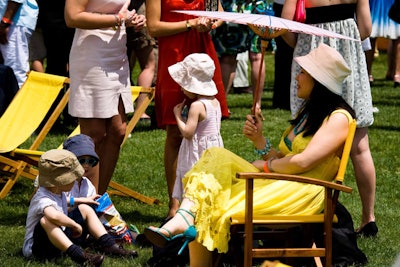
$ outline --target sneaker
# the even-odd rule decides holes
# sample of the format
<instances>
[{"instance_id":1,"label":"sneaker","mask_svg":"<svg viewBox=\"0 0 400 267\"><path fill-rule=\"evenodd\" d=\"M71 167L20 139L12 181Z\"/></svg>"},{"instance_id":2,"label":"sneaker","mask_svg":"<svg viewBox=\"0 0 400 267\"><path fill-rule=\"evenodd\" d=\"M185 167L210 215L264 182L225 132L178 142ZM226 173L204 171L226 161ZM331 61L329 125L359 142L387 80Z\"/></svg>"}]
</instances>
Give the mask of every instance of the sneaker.
<instances>
[{"instance_id":1,"label":"sneaker","mask_svg":"<svg viewBox=\"0 0 400 267\"><path fill-rule=\"evenodd\" d=\"M137 257L138 255L138 253L137 252L133 250L129 250L125 249L121 246L117 244L114 244L114 245L107 247L102 248L101 251L111 256L126 257Z\"/></svg>"},{"instance_id":2,"label":"sneaker","mask_svg":"<svg viewBox=\"0 0 400 267\"><path fill-rule=\"evenodd\" d=\"M95 254L84 252L84 256L85 260L83 263L83 266L97 267L102 265L103 261L104 261L104 257L103 255Z\"/></svg>"}]
</instances>

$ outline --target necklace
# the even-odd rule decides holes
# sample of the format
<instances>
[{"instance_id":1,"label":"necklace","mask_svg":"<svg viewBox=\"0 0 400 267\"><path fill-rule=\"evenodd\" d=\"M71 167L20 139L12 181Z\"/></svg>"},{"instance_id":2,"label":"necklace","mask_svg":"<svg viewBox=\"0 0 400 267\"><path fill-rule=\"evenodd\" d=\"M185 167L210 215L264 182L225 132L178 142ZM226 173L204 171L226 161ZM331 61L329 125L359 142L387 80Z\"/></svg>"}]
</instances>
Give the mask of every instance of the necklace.
<instances>
[{"instance_id":1,"label":"necklace","mask_svg":"<svg viewBox=\"0 0 400 267\"><path fill-rule=\"evenodd\" d=\"M294 130L293 128L294 135L298 135L300 133L304 130L304 125L300 128L299 128L302 124L307 116L307 114L304 114L300 121L299 122L294 128Z\"/></svg>"}]
</instances>

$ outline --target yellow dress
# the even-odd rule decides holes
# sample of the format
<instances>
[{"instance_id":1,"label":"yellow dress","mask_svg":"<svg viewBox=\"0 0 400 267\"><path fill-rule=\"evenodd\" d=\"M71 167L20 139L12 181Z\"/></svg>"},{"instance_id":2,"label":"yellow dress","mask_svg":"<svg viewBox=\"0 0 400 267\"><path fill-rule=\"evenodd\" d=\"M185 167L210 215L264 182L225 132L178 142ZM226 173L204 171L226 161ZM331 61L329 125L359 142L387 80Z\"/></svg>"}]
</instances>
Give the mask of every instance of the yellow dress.
<instances>
[{"instance_id":1,"label":"yellow dress","mask_svg":"<svg viewBox=\"0 0 400 267\"><path fill-rule=\"evenodd\" d=\"M193 201L195 206L191 209L196 213L195 225L198 232L196 240L201 243L210 251L217 249L220 254L228 251L228 242L230 238L230 218L232 214L244 213L245 187L245 181L236 178L236 172L260 172L252 164L224 148L215 147L205 151L200 159L184 177L185 192L184 197ZM323 209L324 189L318 186L286 181L256 180L254 188L254 214L307 215L320 213ZM317 178L324 180L332 180L337 172L340 160L336 155L332 156L312 170L299 175ZM283 139L293 127L289 127L284 133L279 145L280 151L286 156L302 152L310 141L312 136L303 137L302 133L296 136L292 142L292 152L287 147Z\"/></svg>"}]
</instances>

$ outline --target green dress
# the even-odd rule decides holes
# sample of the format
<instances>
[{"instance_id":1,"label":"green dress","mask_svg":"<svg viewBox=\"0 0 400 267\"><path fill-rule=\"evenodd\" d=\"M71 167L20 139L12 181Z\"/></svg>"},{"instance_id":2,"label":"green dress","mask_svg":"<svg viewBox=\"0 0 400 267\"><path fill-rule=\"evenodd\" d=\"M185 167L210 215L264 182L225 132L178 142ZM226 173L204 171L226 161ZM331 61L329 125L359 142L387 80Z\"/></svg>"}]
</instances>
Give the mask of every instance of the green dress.
<instances>
[{"instance_id":1,"label":"green dress","mask_svg":"<svg viewBox=\"0 0 400 267\"><path fill-rule=\"evenodd\" d=\"M200 159L196 164L184 177L185 192L184 197L193 201L194 205L191 210L196 213L195 225L198 232L196 240L201 243L210 251L217 249L220 254L228 251L228 242L230 238L230 217L234 214L244 214L245 192L245 181L236 178L236 172L260 172L252 164L224 148L215 147L205 151ZM319 186L303 184L295 182L268 180L256 180L254 187L254 214L275 215L307 215L320 213L323 209L324 189ZM324 180L333 180L339 167L340 158L333 154L314 169L298 175L317 178ZM312 138L312 136L303 137L302 133L298 134L292 142L292 151L289 150L284 141L285 137L293 127L289 127L282 136L279 146L280 151L286 156L301 153L306 147ZM350 119L351 117L346 111L338 110L337 112L345 113Z\"/></svg>"}]
</instances>

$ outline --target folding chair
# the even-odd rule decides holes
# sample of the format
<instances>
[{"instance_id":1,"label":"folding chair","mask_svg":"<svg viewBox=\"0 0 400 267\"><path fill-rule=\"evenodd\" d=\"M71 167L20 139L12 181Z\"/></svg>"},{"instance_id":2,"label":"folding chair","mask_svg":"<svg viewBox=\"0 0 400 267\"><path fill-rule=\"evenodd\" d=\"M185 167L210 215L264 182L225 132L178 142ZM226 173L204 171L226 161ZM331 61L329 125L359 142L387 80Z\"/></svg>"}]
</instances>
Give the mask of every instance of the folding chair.
<instances>
[{"instance_id":1,"label":"folding chair","mask_svg":"<svg viewBox=\"0 0 400 267\"><path fill-rule=\"evenodd\" d=\"M65 83L68 83L68 78L64 77L31 71L28 75L27 80L19 90L0 119L0 175L1 181L4 185L0 192L0 199L4 198L9 192L17 180L20 175L24 176L28 178L34 178L37 172L32 166L18 156L18 147L27 141L30 136L34 133L45 118L53 103L56 101L57 97L64 88ZM38 134L34 139L28 150L34 154L46 136L68 102L69 91L67 90L58 104Z\"/></svg>"},{"instance_id":2,"label":"folding chair","mask_svg":"<svg viewBox=\"0 0 400 267\"><path fill-rule=\"evenodd\" d=\"M132 96L132 100L134 103L140 94L145 94L145 97L141 105L136 107L134 113L132 117L128 122L124 141L121 145L122 146L136 125L142 115L154 97L155 88L145 88L138 86L132 86L131 89ZM159 204L160 202L158 199L151 197L146 196L139 193L116 182L111 180L108 186L113 189L107 191L110 194L116 194L124 196L128 196L136 199L148 204ZM36 166L39 158L43 151L35 151L20 149L16 151L20 157L26 162L28 162ZM79 124L68 137L76 135L80 133L80 129ZM30 173L34 174L27 178L35 179L37 175L37 170L33 169ZM62 144L57 148L62 150Z\"/></svg>"},{"instance_id":3,"label":"folding chair","mask_svg":"<svg viewBox=\"0 0 400 267\"><path fill-rule=\"evenodd\" d=\"M231 231L232 238L244 238L244 266L248 267L252 266L252 258L275 258L298 257L313 257L317 261L320 257L324 257L324 266L330 267L332 263L332 226L333 222L337 222L337 218L334 214L340 191L348 193L352 193L352 188L342 185L348 161L356 127L356 123L354 119L350 124L348 135L346 139L338 171L335 179L331 182L302 176L273 173L237 173L237 177L246 180L246 191L245 214L232 216L232 230L236 227L244 224L244 231ZM261 179L284 180L317 185L325 187L324 211L320 214L306 216L274 215L265 215L253 214L253 191L254 179ZM317 224L323 225L324 237L323 247L319 248L314 245L309 247L286 247L270 248L269 246L265 248L253 248L254 237L257 240L268 240L269 236L277 236L280 232L284 234L285 241L292 237L290 232L284 230L300 226L311 227ZM254 225L259 226L266 226L267 231L263 232L254 230ZM232 236L237 234L239 237Z\"/></svg>"}]
</instances>

